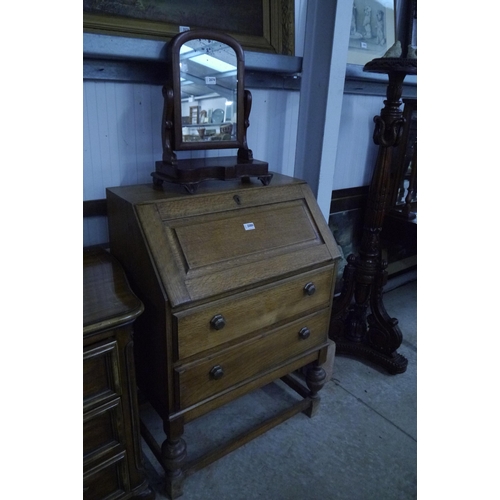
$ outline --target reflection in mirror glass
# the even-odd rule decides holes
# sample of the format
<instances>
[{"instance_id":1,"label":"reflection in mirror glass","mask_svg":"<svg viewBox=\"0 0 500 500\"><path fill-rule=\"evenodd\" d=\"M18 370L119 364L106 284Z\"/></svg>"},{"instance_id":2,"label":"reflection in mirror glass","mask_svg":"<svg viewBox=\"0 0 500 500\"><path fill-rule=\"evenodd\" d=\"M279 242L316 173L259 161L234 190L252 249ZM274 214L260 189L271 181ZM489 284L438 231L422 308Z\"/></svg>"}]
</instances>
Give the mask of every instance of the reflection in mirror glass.
<instances>
[{"instance_id":1,"label":"reflection in mirror glass","mask_svg":"<svg viewBox=\"0 0 500 500\"><path fill-rule=\"evenodd\" d=\"M182 141L187 142L235 141L237 136L236 126L237 122L237 59L235 51L226 44L214 40L202 39L196 39L187 42L180 47L180 75L182 122Z\"/></svg>"}]
</instances>

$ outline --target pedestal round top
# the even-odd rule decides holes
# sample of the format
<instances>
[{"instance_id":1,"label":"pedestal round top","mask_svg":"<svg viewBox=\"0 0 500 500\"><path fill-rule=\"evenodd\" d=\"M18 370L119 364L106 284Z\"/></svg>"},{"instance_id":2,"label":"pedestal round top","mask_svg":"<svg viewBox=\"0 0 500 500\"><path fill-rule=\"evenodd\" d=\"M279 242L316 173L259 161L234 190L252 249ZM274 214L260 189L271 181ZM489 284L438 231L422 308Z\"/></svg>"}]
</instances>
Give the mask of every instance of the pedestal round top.
<instances>
[{"instance_id":1,"label":"pedestal round top","mask_svg":"<svg viewBox=\"0 0 500 500\"><path fill-rule=\"evenodd\" d=\"M417 75L417 59L399 58L392 58L388 57L386 58L377 58L365 64L362 71L377 73L389 74L390 73L403 73L409 75Z\"/></svg>"}]
</instances>

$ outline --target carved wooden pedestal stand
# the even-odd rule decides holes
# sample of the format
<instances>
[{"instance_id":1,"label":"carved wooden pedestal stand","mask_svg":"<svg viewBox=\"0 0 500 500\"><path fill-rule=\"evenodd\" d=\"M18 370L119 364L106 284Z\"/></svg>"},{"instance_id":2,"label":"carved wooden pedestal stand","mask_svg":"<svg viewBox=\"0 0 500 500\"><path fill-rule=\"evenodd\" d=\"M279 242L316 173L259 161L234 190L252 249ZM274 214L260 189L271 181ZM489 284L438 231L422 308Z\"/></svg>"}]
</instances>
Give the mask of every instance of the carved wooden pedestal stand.
<instances>
[{"instance_id":1,"label":"carved wooden pedestal stand","mask_svg":"<svg viewBox=\"0 0 500 500\"><path fill-rule=\"evenodd\" d=\"M416 59L397 58L379 58L367 63L364 68L365 71L388 74L389 80L386 99L380 115L374 117L375 127L373 138L379 149L369 193L359 256L350 255L343 276L343 288L340 296L333 301L333 305L330 329L330 338L336 342L336 354L346 354L364 358L380 365L391 374L405 373L408 360L396 351L402 342L402 335L398 325L398 320L388 315L382 301L383 288L387 281L387 263L381 260L380 234L387 206L391 160L393 149L397 145L402 133L405 121L400 110L403 80L407 74L416 74L417 63Z\"/></svg>"}]
</instances>

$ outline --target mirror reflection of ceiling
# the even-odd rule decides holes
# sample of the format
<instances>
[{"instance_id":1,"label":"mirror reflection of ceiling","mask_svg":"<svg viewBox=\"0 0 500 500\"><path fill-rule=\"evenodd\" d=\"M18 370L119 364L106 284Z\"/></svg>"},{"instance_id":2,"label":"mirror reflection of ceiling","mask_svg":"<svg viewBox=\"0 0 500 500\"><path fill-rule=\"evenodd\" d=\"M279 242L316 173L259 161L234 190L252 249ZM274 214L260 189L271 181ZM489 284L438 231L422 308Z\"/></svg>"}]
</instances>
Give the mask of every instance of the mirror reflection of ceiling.
<instances>
[{"instance_id":1,"label":"mirror reflection of ceiling","mask_svg":"<svg viewBox=\"0 0 500 500\"><path fill-rule=\"evenodd\" d=\"M219 95L231 101L236 98L235 94L237 86L237 60L235 51L226 44L213 40L198 39L189 41L182 45L180 53L181 100L210 98Z\"/></svg>"}]
</instances>

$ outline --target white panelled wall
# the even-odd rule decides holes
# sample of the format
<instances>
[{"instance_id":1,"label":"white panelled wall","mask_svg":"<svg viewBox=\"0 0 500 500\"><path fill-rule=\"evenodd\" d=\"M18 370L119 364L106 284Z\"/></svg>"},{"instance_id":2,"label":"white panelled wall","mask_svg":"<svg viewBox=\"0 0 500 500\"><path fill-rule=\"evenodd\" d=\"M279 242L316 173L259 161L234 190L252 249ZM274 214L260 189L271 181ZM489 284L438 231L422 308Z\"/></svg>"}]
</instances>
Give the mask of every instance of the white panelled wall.
<instances>
[{"instance_id":1,"label":"white panelled wall","mask_svg":"<svg viewBox=\"0 0 500 500\"><path fill-rule=\"evenodd\" d=\"M84 81L83 90L84 121L83 130L83 191L84 200L104 199L106 187L153 182L150 174L155 170L155 162L162 158L161 137L161 118L163 106L162 87L144 84ZM267 90L253 89L252 94L253 100L247 139L255 158L267 161L271 171L293 176L296 141L299 92L293 91ZM84 246L107 243L107 222L105 217L84 218ZM236 150L216 150L205 152L178 152L178 158L236 154Z\"/></svg>"},{"instance_id":2,"label":"white panelled wall","mask_svg":"<svg viewBox=\"0 0 500 500\"><path fill-rule=\"evenodd\" d=\"M150 173L154 170L155 161L162 158L160 127L163 102L161 87L141 84L85 81L83 87L84 92L83 163L83 200L104 199L106 187L152 182ZM268 160L270 170L292 176L294 172L298 110L300 93L296 91L264 90L254 89L252 110L248 132L248 143L256 159ZM381 97L344 94L336 164L334 172L333 189L339 189L369 185L376 155L376 148L372 141L373 127L373 117L380 112L382 101ZM108 242L107 223L104 217L84 218L84 246ZM228 149L209 153L228 155Z\"/></svg>"},{"instance_id":3,"label":"white panelled wall","mask_svg":"<svg viewBox=\"0 0 500 500\"><path fill-rule=\"evenodd\" d=\"M83 86L83 192L84 200L104 199L106 187L152 182L150 174L154 171L155 162L162 157L160 128L163 103L161 87L147 84L123 83L85 80ZM255 158L267 161L271 171L293 176L297 141L302 140L297 135L300 91L251 89L253 100L247 139ZM344 94L343 98L338 143L334 170L333 189L350 188L369 184L377 149L372 141L373 125L373 116L379 113L383 103L381 97ZM84 218L84 246L100 244L108 241L106 217ZM296 55L301 56L303 52L306 0L296 0ZM222 155L235 154L236 150L207 151L207 155ZM206 152L178 153L179 158L198 156Z\"/></svg>"},{"instance_id":4,"label":"white panelled wall","mask_svg":"<svg viewBox=\"0 0 500 500\"><path fill-rule=\"evenodd\" d=\"M253 152L254 158L263 160L268 162L271 171L293 176L294 172L296 142L297 138L297 121L300 92L292 91L270 90L261 90L253 89L252 94L252 108L250 118L250 126L247 131L248 145Z\"/></svg>"},{"instance_id":5,"label":"white panelled wall","mask_svg":"<svg viewBox=\"0 0 500 500\"><path fill-rule=\"evenodd\" d=\"M161 158L160 126L163 102L161 88L142 84L84 81L84 126L83 130L84 148L84 199L100 199L105 197L105 188L111 186L142 183L150 181L150 173L154 168L154 161Z\"/></svg>"},{"instance_id":6,"label":"white panelled wall","mask_svg":"<svg viewBox=\"0 0 500 500\"><path fill-rule=\"evenodd\" d=\"M363 95L344 94L343 97L340 121L338 146L333 181L333 190L369 185L370 183L378 150L373 141L374 124L373 117L379 115L383 105L383 97Z\"/></svg>"},{"instance_id":7,"label":"white panelled wall","mask_svg":"<svg viewBox=\"0 0 500 500\"><path fill-rule=\"evenodd\" d=\"M83 182L84 200L104 199L106 187L143 183L151 181L150 173L154 170L154 162L162 157L160 128L163 100L160 88L151 85L123 83L84 81L83 90L83 114L84 118L83 131ZM84 218L84 246L108 242L106 218L102 217Z\"/></svg>"}]
</instances>

